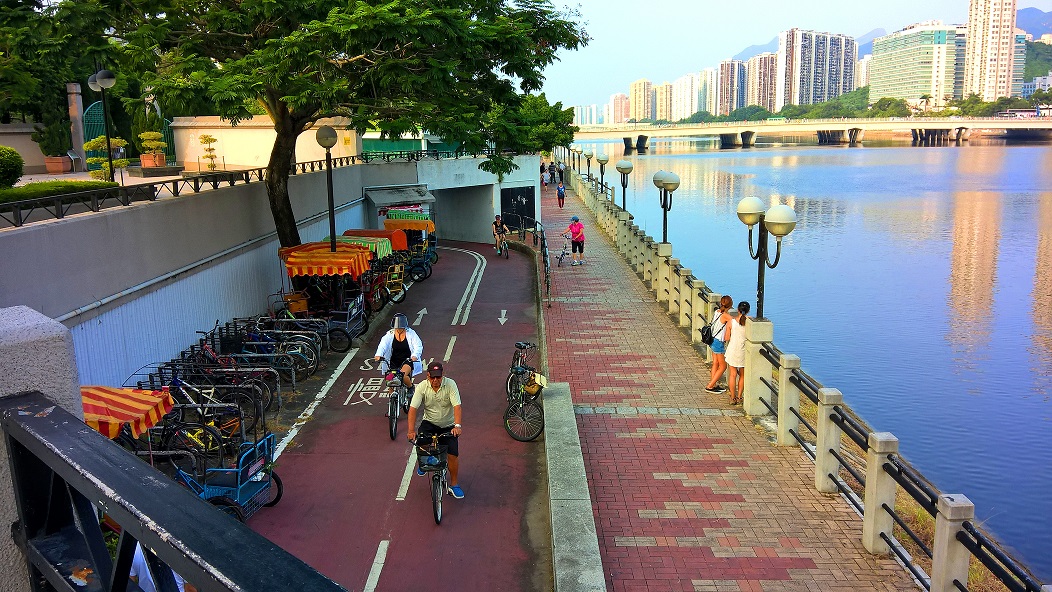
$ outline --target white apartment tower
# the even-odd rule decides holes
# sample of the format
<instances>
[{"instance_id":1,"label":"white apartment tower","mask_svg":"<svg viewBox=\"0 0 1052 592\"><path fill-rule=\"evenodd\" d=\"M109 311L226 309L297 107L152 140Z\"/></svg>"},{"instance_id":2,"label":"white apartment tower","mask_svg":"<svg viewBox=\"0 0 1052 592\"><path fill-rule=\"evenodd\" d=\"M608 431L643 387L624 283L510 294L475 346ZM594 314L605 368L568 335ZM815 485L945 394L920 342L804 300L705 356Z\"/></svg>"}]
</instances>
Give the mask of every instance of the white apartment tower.
<instances>
[{"instance_id":1,"label":"white apartment tower","mask_svg":"<svg viewBox=\"0 0 1052 592\"><path fill-rule=\"evenodd\" d=\"M851 36L803 30L794 28L779 34L778 67L777 73L775 111L779 111L787 104L803 105L823 102L854 90L854 70L857 59L857 44Z\"/></svg>"},{"instance_id":2,"label":"white apartment tower","mask_svg":"<svg viewBox=\"0 0 1052 592\"><path fill-rule=\"evenodd\" d=\"M726 60L719 63L718 98L717 115L727 115L736 110L745 106L746 88L745 64L740 60Z\"/></svg>"},{"instance_id":3,"label":"white apartment tower","mask_svg":"<svg viewBox=\"0 0 1052 592\"><path fill-rule=\"evenodd\" d=\"M699 98L698 111L703 111L715 115L718 107L718 70L715 68L706 68L700 72L699 83Z\"/></svg>"},{"instance_id":4,"label":"white apartment tower","mask_svg":"<svg viewBox=\"0 0 1052 592\"><path fill-rule=\"evenodd\" d=\"M1016 0L970 0L967 35L965 48L964 97L977 93L983 101L991 102L1003 97L1011 96L1014 74L1016 35Z\"/></svg>"},{"instance_id":5,"label":"white apartment tower","mask_svg":"<svg viewBox=\"0 0 1052 592\"><path fill-rule=\"evenodd\" d=\"M945 25L940 21L929 21L908 26L901 30L874 40L872 59L869 69L870 87L870 101L874 102L885 97L903 99L915 107L944 108L954 95L954 82L957 63L956 36L957 26ZM922 102L921 97L926 95L930 98Z\"/></svg>"},{"instance_id":6,"label":"white apartment tower","mask_svg":"<svg viewBox=\"0 0 1052 592\"><path fill-rule=\"evenodd\" d=\"M668 81L654 87L654 94L655 98L654 109L654 120L669 121L672 119L672 104L673 86Z\"/></svg>"},{"instance_id":7,"label":"white apartment tower","mask_svg":"<svg viewBox=\"0 0 1052 592\"><path fill-rule=\"evenodd\" d=\"M760 54L749 59L746 64L747 87L745 104L761 106L769 111L774 112L777 71L777 54L767 52Z\"/></svg>"},{"instance_id":8,"label":"white apartment tower","mask_svg":"<svg viewBox=\"0 0 1052 592\"><path fill-rule=\"evenodd\" d=\"M855 77L854 84L855 89L861 88L870 84L870 66L872 62L872 55L867 55L856 61L854 77Z\"/></svg>"},{"instance_id":9,"label":"white apartment tower","mask_svg":"<svg viewBox=\"0 0 1052 592\"><path fill-rule=\"evenodd\" d=\"M691 73L683 76L673 82L672 95L672 114L670 120L675 122L689 117L699 110L699 87L700 79L699 75L695 73Z\"/></svg>"},{"instance_id":10,"label":"white apartment tower","mask_svg":"<svg viewBox=\"0 0 1052 592\"><path fill-rule=\"evenodd\" d=\"M630 84L630 120L638 121L645 119L652 119L653 115L653 98L652 83L647 79L640 79Z\"/></svg>"},{"instance_id":11,"label":"white apartment tower","mask_svg":"<svg viewBox=\"0 0 1052 592\"><path fill-rule=\"evenodd\" d=\"M610 96L610 118L608 123L617 124L626 122L630 117L630 101L628 95L622 93L618 93Z\"/></svg>"}]
</instances>

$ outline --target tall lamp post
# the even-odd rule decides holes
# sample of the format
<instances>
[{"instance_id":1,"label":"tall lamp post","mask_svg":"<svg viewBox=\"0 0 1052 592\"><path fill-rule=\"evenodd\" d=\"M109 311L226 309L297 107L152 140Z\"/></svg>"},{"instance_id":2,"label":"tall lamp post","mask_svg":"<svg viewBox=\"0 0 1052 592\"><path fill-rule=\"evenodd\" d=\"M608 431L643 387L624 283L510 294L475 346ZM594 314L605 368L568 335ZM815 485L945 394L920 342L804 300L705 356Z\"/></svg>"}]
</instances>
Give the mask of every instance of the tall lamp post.
<instances>
[{"instance_id":1,"label":"tall lamp post","mask_svg":"<svg viewBox=\"0 0 1052 592\"><path fill-rule=\"evenodd\" d=\"M116 81L114 73L108 70L104 69L99 71L88 79L89 88L97 92L101 91L102 97L104 123L109 171L109 181L114 182L114 172L111 141L109 127L109 119L108 108L106 98L106 89L114 87Z\"/></svg>"},{"instance_id":2,"label":"tall lamp post","mask_svg":"<svg viewBox=\"0 0 1052 592\"><path fill-rule=\"evenodd\" d=\"M587 177L590 181L591 178L590 169L590 163L592 156L593 158L594 152L590 149L586 149L583 151L583 155L586 159L587 163Z\"/></svg>"},{"instance_id":3,"label":"tall lamp post","mask_svg":"<svg viewBox=\"0 0 1052 592\"><path fill-rule=\"evenodd\" d=\"M328 204L330 247L331 252L336 253L336 231L334 207L333 182L331 159L331 148L337 143L337 133L331 126L325 125L320 127L316 133L316 139L319 145L325 148L326 160L326 169L327 191Z\"/></svg>"},{"instance_id":4,"label":"tall lamp post","mask_svg":"<svg viewBox=\"0 0 1052 592\"><path fill-rule=\"evenodd\" d=\"M756 197L746 197L740 201L737 207L737 214L740 220L748 226L748 241L751 258L758 261L757 299L756 304L756 318L763 318L764 282L765 268L775 268L779 262L782 238L792 232L798 220L795 211L787 205L776 205L764 212L764 202ZM776 241L776 256L774 262L768 261L768 234L774 234ZM757 250L753 251L752 234L753 228L758 222L761 226L758 232Z\"/></svg>"},{"instance_id":5,"label":"tall lamp post","mask_svg":"<svg viewBox=\"0 0 1052 592\"><path fill-rule=\"evenodd\" d=\"M582 153L582 150L580 146L575 145L575 170L580 174L580 157Z\"/></svg>"},{"instance_id":6,"label":"tall lamp post","mask_svg":"<svg viewBox=\"0 0 1052 592\"><path fill-rule=\"evenodd\" d=\"M576 157L577 147L576 145L570 145L569 150L570 167L577 171Z\"/></svg>"},{"instance_id":7,"label":"tall lamp post","mask_svg":"<svg viewBox=\"0 0 1052 592\"><path fill-rule=\"evenodd\" d=\"M675 173L662 171L663 175L661 179L661 194L660 205L663 211L663 224L662 243L668 243L667 236L667 218L668 212L672 209L673 197L673 192L680 186L680 178ZM657 184L657 180L655 175L655 184Z\"/></svg>"},{"instance_id":8,"label":"tall lamp post","mask_svg":"<svg viewBox=\"0 0 1052 592\"><path fill-rule=\"evenodd\" d=\"M595 157L600 166L600 189L605 191L605 184L604 180L605 170L605 166L609 161L609 156L604 153L600 153Z\"/></svg>"},{"instance_id":9,"label":"tall lamp post","mask_svg":"<svg viewBox=\"0 0 1052 592\"><path fill-rule=\"evenodd\" d=\"M622 209L627 211L626 204L626 195L628 183L628 176L634 168L632 163L627 160L621 160L616 163L616 168L621 175L622 195Z\"/></svg>"}]
</instances>

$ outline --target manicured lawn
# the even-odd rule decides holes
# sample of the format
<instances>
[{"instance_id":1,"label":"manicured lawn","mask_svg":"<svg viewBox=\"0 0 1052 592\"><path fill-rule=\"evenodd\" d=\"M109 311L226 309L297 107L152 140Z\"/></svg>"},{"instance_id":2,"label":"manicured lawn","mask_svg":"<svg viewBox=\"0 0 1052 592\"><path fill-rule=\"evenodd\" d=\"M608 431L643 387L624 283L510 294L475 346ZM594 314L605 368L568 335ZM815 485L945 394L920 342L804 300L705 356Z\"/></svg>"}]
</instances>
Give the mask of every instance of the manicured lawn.
<instances>
[{"instance_id":1,"label":"manicured lawn","mask_svg":"<svg viewBox=\"0 0 1052 592\"><path fill-rule=\"evenodd\" d=\"M0 188L0 203L47 197L89 190L120 186L116 183L107 181L60 181L56 180L31 183L23 186L10 188Z\"/></svg>"}]
</instances>

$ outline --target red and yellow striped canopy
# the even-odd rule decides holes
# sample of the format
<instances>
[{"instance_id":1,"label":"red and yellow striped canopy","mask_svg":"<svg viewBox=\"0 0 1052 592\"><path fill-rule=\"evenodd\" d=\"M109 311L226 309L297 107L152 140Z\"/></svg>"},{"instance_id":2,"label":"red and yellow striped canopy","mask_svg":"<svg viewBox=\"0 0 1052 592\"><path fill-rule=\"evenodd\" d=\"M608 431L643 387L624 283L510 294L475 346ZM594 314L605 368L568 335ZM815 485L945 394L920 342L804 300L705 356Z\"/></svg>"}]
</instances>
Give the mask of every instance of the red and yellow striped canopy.
<instances>
[{"instance_id":1,"label":"red and yellow striped canopy","mask_svg":"<svg viewBox=\"0 0 1052 592\"><path fill-rule=\"evenodd\" d=\"M432 233L435 232L435 226L433 220L422 220L396 219L388 218L384 220L384 225L386 229L418 230L425 231Z\"/></svg>"},{"instance_id":2,"label":"red and yellow striped canopy","mask_svg":"<svg viewBox=\"0 0 1052 592\"><path fill-rule=\"evenodd\" d=\"M137 437L159 422L163 416L172 410L173 402L170 392L101 386L81 386L81 392L85 423L109 438L114 438L118 435L123 424L129 423L133 437Z\"/></svg>"},{"instance_id":3,"label":"red and yellow striped canopy","mask_svg":"<svg viewBox=\"0 0 1052 592\"><path fill-rule=\"evenodd\" d=\"M285 263L289 277L308 275L351 275L352 279L356 279L365 271L369 269L369 261L375 256L368 248L357 244L336 242L337 251L332 253L330 242L316 242L278 249L279 258Z\"/></svg>"}]
</instances>

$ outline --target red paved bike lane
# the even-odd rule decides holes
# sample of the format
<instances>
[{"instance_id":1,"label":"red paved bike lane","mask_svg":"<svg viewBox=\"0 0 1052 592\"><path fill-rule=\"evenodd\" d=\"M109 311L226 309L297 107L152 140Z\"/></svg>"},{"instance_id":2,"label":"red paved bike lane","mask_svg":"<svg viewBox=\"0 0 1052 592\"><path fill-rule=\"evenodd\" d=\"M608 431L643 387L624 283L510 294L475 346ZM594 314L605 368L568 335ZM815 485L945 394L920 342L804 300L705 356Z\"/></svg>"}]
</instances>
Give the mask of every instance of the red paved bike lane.
<instances>
[{"instance_id":1,"label":"red paved bike lane","mask_svg":"<svg viewBox=\"0 0 1052 592\"><path fill-rule=\"evenodd\" d=\"M285 494L279 505L259 512L249 523L254 529L350 590L403 590L443 582L437 589L546 590L551 588L551 546L542 436L530 444L513 441L503 429L504 384L516 340L538 341L533 266L524 254L513 251L510 259L496 258L491 246L466 243L445 244L431 278L412 286L405 301L372 318L378 326L364 346L353 355L327 395L278 460L277 469L284 482ZM406 418L400 418L397 440L389 439L385 394L368 388L380 376L370 359L394 312L405 312L424 342L424 358L445 361L446 375L456 380L464 403L460 482L467 496L461 501L445 495L443 524L433 523L428 479L411 474L404 500L397 500L411 448L406 439Z\"/></svg>"}]
</instances>

